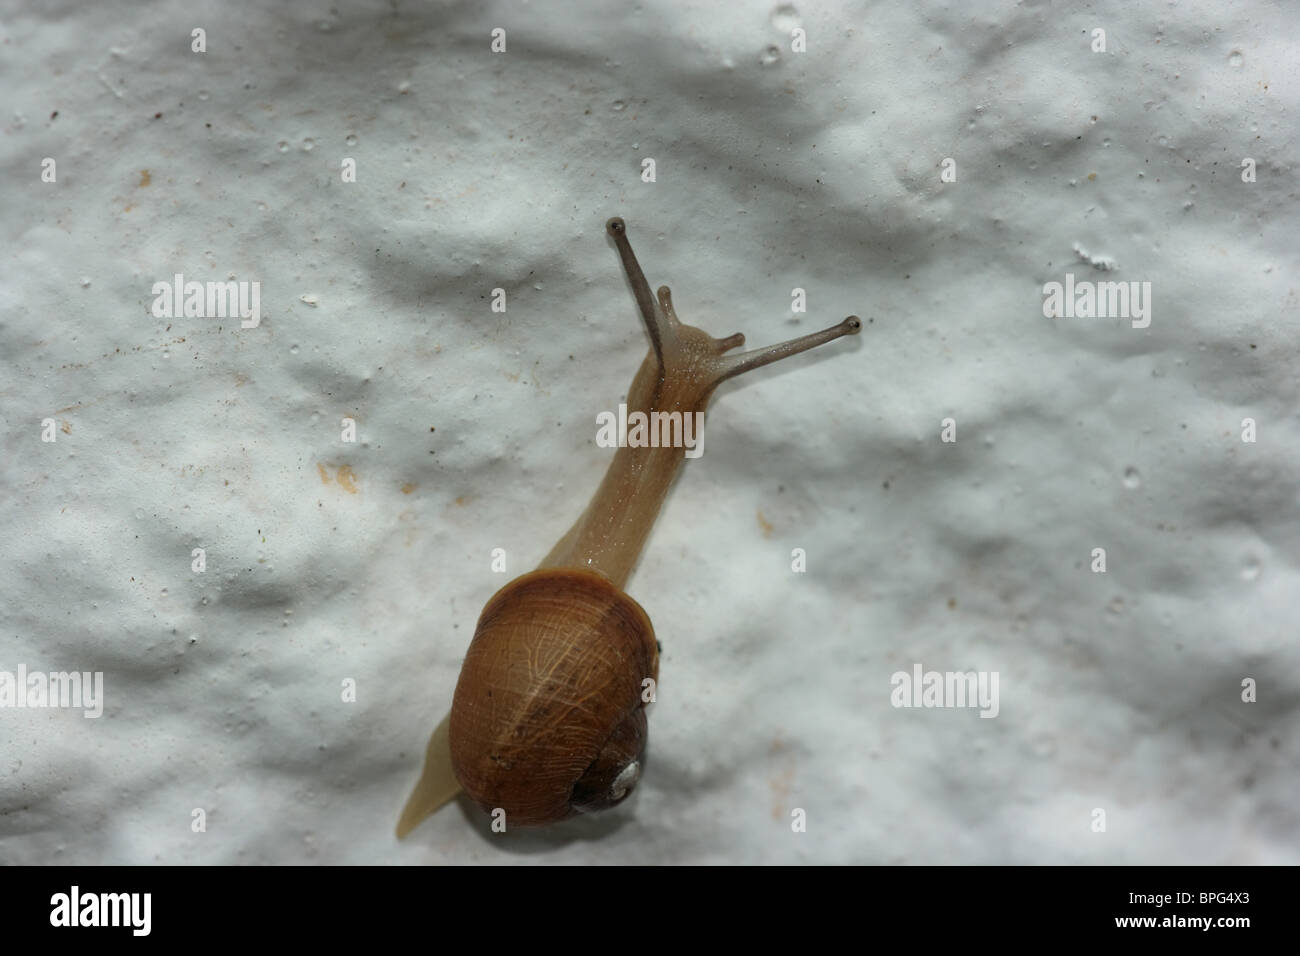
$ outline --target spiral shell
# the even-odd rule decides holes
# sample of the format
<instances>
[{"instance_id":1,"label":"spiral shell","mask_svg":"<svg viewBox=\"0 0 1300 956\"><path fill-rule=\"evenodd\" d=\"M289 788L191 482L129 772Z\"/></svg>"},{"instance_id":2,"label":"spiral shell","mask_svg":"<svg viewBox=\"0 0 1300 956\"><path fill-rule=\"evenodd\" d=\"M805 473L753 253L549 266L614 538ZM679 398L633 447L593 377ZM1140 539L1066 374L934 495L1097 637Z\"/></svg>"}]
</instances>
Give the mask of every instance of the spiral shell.
<instances>
[{"instance_id":1,"label":"spiral shell","mask_svg":"<svg viewBox=\"0 0 1300 956\"><path fill-rule=\"evenodd\" d=\"M658 677L658 651L651 622L641 606L603 576L589 571L567 568L538 570L515 579L499 590L485 605L462 668L452 704L449 729L452 768L465 792L488 812L504 809L508 827L550 824L576 813L602 809L622 801L635 785L643 764L647 732L643 680Z\"/></svg>"}]
</instances>

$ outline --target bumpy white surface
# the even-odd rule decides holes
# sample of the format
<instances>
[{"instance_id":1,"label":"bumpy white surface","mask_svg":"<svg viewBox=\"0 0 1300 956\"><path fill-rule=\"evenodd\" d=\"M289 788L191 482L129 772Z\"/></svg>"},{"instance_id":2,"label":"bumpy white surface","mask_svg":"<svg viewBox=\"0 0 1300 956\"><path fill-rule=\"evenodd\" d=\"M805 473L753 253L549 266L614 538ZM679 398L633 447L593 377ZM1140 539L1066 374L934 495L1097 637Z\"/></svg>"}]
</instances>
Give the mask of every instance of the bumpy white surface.
<instances>
[{"instance_id":1,"label":"bumpy white surface","mask_svg":"<svg viewBox=\"0 0 1300 956\"><path fill-rule=\"evenodd\" d=\"M1296 43L1286 4L879 4L544 3L134 4L4 0L0 77L6 92L0 197L6 240L0 298L4 598L0 669L104 671L107 701L98 721L67 710L0 709L0 862L1079 862L1298 862L1300 524L1298 520ZM505 579L489 570L491 549L505 548L511 574L530 569L582 509L610 453L594 446L594 415L623 397L647 343L603 222L621 214L652 284L669 283L683 320L760 345L862 314L863 334L732 383L713 402L703 458L686 466L630 585L666 645L648 767L635 797L615 812L542 831L493 835L477 808L455 803L399 844L392 832L484 601ZM1000 715L890 707L890 674L913 666L999 672ZM1043 318L1041 286L1065 275L1152 282L1153 322ZM152 317L152 284L174 275L261 281L263 322ZM809 315L791 315L791 288L808 289ZM342 417L358 420L358 444L339 442ZM341 158L357 159L358 183L340 183ZM504 317L487 308L494 286L509 294ZM41 158L57 159L58 183L40 182ZM207 548L207 573L190 572L191 548ZM807 29L808 52L790 52L791 28ZM207 29L208 53L189 51L193 27ZM507 53L489 52L491 28L506 29ZM807 549L808 573L790 573L794 547ZM1092 548L1107 549L1108 573L1090 571ZM40 442L42 419L58 420L57 443ZM1258 703L1241 702L1244 677L1259 681ZM657 160L657 183L640 182L642 158ZM1241 158L1257 161L1258 182L1241 182ZM957 420L957 443L939 441L944 417ZM1241 442L1242 418L1257 420L1258 442ZM1093 28L1107 30L1107 53L1090 50ZM943 158L956 160L957 182L939 181Z\"/></svg>"}]
</instances>

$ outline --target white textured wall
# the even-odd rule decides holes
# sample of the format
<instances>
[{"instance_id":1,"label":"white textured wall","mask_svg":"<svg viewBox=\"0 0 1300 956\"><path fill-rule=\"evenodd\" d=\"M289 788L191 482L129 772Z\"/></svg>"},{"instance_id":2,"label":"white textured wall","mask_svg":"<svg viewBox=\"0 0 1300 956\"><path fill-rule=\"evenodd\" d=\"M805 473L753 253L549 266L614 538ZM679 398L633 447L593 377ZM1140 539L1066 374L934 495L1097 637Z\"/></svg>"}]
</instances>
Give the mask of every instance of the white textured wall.
<instances>
[{"instance_id":1,"label":"white textured wall","mask_svg":"<svg viewBox=\"0 0 1300 956\"><path fill-rule=\"evenodd\" d=\"M103 671L105 713L0 708L0 862L1300 862L1297 613L1300 609L1295 22L1285 3L970 3L430 3L1 3L1 413L3 417L0 669ZM683 320L760 345L861 314L864 333L724 387L713 404L704 457L686 466L630 585L665 644L648 771L635 798L614 812L540 832L493 835L470 804L453 804L399 845L391 830L450 694L480 606L504 579L488 571L491 548L506 548L512 573L532 567L582 509L610 453L594 446L594 415L622 398L647 343L603 221L621 214L652 284L669 283ZM174 275L261 282L263 321L153 318L151 286ZM891 673L923 667L999 673L1000 714L890 707ZM1065 276L1151 282L1152 321L1044 318L1042 286ZM809 315L790 314L791 288L808 289ZM356 446L338 441L342 416L360 423ZM791 548L808 550L808 574L789 572ZM487 309L495 286L509 292L505 317ZM507 30L507 53L488 52L491 28ZM357 159L358 182L340 183L342 157ZM191 548L207 548L207 573L190 572ZM207 29L208 53L190 52L193 27ZM956 444L939 441L942 418L957 420ZM789 51L794 26L807 30L807 53ZM639 181L644 156L657 160L657 183ZM1107 549L1107 573L1090 571L1092 548ZM42 158L57 160L57 183L40 181ZM1244 677L1258 680L1258 702L1241 702ZM957 182L939 182L943 158L956 160ZM792 809L807 811L807 833L791 833ZM340 702L343 679L356 679L358 702ZM1242 183L1241 158L1256 160L1257 182Z\"/></svg>"}]
</instances>

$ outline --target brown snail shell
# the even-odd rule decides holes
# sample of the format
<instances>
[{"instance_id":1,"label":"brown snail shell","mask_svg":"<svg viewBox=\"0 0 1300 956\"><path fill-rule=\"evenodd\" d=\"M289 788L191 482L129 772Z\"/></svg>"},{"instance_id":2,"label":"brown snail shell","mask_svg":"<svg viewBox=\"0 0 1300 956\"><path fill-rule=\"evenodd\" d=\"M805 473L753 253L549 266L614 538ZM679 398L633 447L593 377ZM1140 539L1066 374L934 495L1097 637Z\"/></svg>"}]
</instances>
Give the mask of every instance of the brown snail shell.
<instances>
[{"instance_id":1,"label":"brown snail shell","mask_svg":"<svg viewBox=\"0 0 1300 956\"><path fill-rule=\"evenodd\" d=\"M640 605L602 575L586 570L566 568L537 570L509 582L486 603L464 662L451 707L449 733L452 768L464 791L487 812L503 809L509 827L550 824L576 813L598 810L617 804L631 792L643 764L647 730L643 680L658 680L658 651L651 622Z\"/></svg>"}]
</instances>

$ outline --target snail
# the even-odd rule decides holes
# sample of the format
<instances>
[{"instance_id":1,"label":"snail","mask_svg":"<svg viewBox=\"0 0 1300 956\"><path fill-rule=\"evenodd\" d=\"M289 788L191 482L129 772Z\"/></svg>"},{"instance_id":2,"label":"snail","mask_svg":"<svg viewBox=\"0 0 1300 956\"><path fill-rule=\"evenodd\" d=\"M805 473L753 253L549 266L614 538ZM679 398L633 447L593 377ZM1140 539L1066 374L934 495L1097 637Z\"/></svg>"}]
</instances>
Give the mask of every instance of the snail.
<instances>
[{"instance_id":1,"label":"snail","mask_svg":"<svg viewBox=\"0 0 1300 956\"><path fill-rule=\"evenodd\" d=\"M423 772L398 821L397 836L402 837L463 789L476 804L513 826L539 826L614 806L629 796L642 773L647 732L646 708L658 679L658 644L648 615L623 589L686 454L681 447L627 445L619 446L591 503L536 569L505 584L486 603L465 657L450 710L429 739ZM745 342L740 332L720 339L678 320L667 285L659 288L655 299L630 245L624 220L615 216L605 227L615 244L652 345L631 383L626 402L629 412L703 413L717 385L735 376L858 331L862 321L854 315L831 327L767 348L726 355Z\"/></svg>"}]
</instances>

